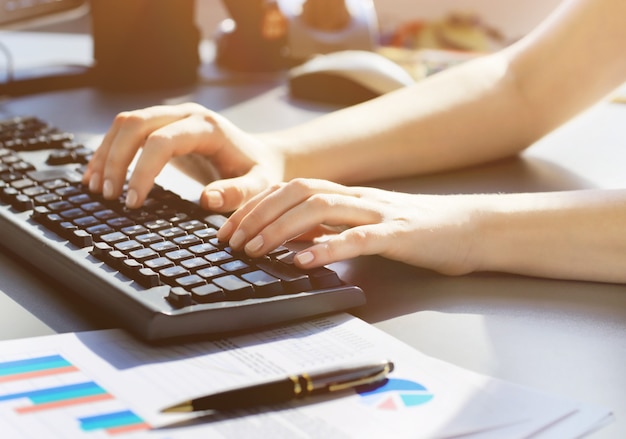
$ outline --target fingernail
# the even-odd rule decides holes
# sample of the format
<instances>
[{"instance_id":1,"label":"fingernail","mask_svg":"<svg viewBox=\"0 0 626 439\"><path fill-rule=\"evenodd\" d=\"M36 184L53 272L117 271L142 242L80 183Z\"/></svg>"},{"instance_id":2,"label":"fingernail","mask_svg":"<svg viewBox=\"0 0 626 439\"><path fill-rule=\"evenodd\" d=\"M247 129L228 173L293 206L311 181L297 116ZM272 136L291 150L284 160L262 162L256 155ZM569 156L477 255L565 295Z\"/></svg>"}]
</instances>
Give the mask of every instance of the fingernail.
<instances>
[{"instance_id":1,"label":"fingernail","mask_svg":"<svg viewBox=\"0 0 626 439\"><path fill-rule=\"evenodd\" d=\"M112 181L108 179L104 181L102 191L104 198L112 198L113 196L113 185Z\"/></svg>"},{"instance_id":2,"label":"fingernail","mask_svg":"<svg viewBox=\"0 0 626 439\"><path fill-rule=\"evenodd\" d=\"M244 241L245 237L245 236L242 230L237 230L232 236L229 242L230 246L234 248L240 248Z\"/></svg>"},{"instance_id":3,"label":"fingernail","mask_svg":"<svg viewBox=\"0 0 626 439\"><path fill-rule=\"evenodd\" d=\"M91 192L97 192L99 191L100 181L100 176L98 173L94 173L91 177L89 183L89 188Z\"/></svg>"},{"instance_id":4,"label":"fingernail","mask_svg":"<svg viewBox=\"0 0 626 439\"><path fill-rule=\"evenodd\" d=\"M245 250L249 252L255 252L259 250L260 250L264 243L264 239L261 235L257 235L256 237L249 241L245 247Z\"/></svg>"},{"instance_id":5,"label":"fingernail","mask_svg":"<svg viewBox=\"0 0 626 439\"><path fill-rule=\"evenodd\" d=\"M232 233L234 227L231 222L227 222L222 225L218 231L217 235L219 239L223 241Z\"/></svg>"},{"instance_id":6,"label":"fingernail","mask_svg":"<svg viewBox=\"0 0 626 439\"><path fill-rule=\"evenodd\" d=\"M211 190L207 192L208 207L211 209L216 209L221 208L224 204L223 194L221 192L213 190Z\"/></svg>"},{"instance_id":7,"label":"fingernail","mask_svg":"<svg viewBox=\"0 0 626 439\"><path fill-rule=\"evenodd\" d=\"M125 202L126 206L132 208L136 205L138 197L137 192L133 189L129 189L127 193L126 199Z\"/></svg>"},{"instance_id":8,"label":"fingernail","mask_svg":"<svg viewBox=\"0 0 626 439\"><path fill-rule=\"evenodd\" d=\"M314 255L312 252L307 251L300 253L299 253L293 258L299 263L303 265L306 265L310 263L314 260Z\"/></svg>"}]
</instances>

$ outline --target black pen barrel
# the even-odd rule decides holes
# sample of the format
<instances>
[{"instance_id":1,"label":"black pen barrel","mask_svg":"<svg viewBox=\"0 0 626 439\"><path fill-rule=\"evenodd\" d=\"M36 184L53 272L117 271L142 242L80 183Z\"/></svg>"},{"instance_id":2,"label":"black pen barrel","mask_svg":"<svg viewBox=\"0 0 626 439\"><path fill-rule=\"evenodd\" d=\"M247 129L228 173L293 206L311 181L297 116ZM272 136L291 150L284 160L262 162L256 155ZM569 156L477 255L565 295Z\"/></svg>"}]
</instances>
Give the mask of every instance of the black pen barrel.
<instances>
[{"instance_id":1,"label":"black pen barrel","mask_svg":"<svg viewBox=\"0 0 626 439\"><path fill-rule=\"evenodd\" d=\"M293 377L294 379L288 378L238 389L230 390L195 399L191 402L194 410L230 410L248 408L263 405L268 405L285 402L300 396L298 389L302 387L300 381L297 377Z\"/></svg>"},{"instance_id":2,"label":"black pen barrel","mask_svg":"<svg viewBox=\"0 0 626 439\"><path fill-rule=\"evenodd\" d=\"M341 368L289 376L285 378L229 390L201 397L172 406L162 410L162 412L176 412L205 411L212 410L216 411L233 410L280 403L310 395L323 393L343 391L372 383L383 383L388 373L394 370L394 366L391 361L385 360L372 363L359 364Z\"/></svg>"}]
</instances>

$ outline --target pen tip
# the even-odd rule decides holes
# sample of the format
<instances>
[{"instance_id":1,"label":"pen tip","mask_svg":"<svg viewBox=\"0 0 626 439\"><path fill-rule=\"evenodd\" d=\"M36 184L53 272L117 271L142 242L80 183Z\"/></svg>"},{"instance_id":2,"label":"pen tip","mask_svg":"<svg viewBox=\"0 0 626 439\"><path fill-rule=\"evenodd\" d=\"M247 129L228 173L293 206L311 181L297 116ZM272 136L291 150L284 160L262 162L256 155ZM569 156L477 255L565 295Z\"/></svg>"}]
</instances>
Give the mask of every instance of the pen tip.
<instances>
[{"instance_id":1,"label":"pen tip","mask_svg":"<svg viewBox=\"0 0 626 439\"><path fill-rule=\"evenodd\" d=\"M193 411L193 406L189 402L185 402L176 405L165 408L161 410L161 413L174 413L189 412Z\"/></svg>"}]
</instances>

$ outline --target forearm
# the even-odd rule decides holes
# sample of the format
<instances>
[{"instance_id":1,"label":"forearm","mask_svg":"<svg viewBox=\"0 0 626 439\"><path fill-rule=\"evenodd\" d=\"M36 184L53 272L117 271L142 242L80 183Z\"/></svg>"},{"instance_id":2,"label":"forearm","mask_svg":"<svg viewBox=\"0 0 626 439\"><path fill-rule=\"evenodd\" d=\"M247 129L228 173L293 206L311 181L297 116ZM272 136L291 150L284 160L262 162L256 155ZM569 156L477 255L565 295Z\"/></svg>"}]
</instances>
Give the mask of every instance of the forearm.
<instances>
[{"instance_id":1,"label":"forearm","mask_svg":"<svg viewBox=\"0 0 626 439\"><path fill-rule=\"evenodd\" d=\"M626 283L626 235L624 231L626 224L626 190L588 190L581 191L528 194L516 194L477 196L480 207L475 218L477 230L471 255L476 271L500 271L542 277Z\"/></svg>"},{"instance_id":2,"label":"forearm","mask_svg":"<svg viewBox=\"0 0 626 439\"><path fill-rule=\"evenodd\" d=\"M323 178L346 183L432 172L473 165L515 154L600 99L623 82L626 75L626 27L622 24L626 11L626 3L621 0L575 0L566 3L541 26L522 40L501 52L470 62L431 77L415 85L350 108L324 116L309 123L269 135L266 139L284 152L286 159L285 180L300 176Z\"/></svg>"},{"instance_id":3,"label":"forearm","mask_svg":"<svg viewBox=\"0 0 626 439\"><path fill-rule=\"evenodd\" d=\"M531 121L518 104L515 85L510 83L505 55L500 54L475 61L448 72L443 72L415 85L362 104L326 115L307 123L268 136L271 142L277 142L287 158L286 179L302 176L328 179L345 183L353 183L382 178L433 172L470 165L500 158L517 153L539 136L530 127Z\"/></svg>"}]
</instances>

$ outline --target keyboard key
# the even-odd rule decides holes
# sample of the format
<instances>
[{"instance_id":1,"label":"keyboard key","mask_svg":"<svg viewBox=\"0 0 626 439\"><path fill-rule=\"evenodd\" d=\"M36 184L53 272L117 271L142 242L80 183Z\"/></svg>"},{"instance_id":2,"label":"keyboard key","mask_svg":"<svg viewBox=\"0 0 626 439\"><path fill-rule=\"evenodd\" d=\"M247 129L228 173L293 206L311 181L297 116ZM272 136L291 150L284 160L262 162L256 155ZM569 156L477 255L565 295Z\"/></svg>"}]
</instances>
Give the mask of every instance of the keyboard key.
<instances>
[{"instance_id":1,"label":"keyboard key","mask_svg":"<svg viewBox=\"0 0 626 439\"><path fill-rule=\"evenodd\" d=\"M112 267L118 269L122 268L122 262L129 258L124 253L118 250L113 250L108 253L108 254L106 262Z\"/></svg>"},{"instance_id":2,"label":"keyboard key","mask_svg":"<svg viewBox=\"0 0 626 439\"><path fill-rule=\"evenodd\" d=\"M181 266L192 272L194 272L203 268L209 267L211 266L210 262L205 259L201 257L196 257L189 259L187 259L181 262Z\"/></svg>"},{"instance_id":3,"label":"keyboard key","mask_svg":"<svg viewBox=\"0 0 626 439\"><path fill-rule=\"evenodd\" d=\"M113 218L117 217L119 215L110 209L104 209L93 213L94 216L102 221L106 221Z\"/></svg>"},{"instance_id":4,"label":"keyboard key","mask_svg":"<svg viewBox=\"0 0 626 439\"><path fill-rule=\"evenodd\" d=\"M201 277L195 274L186 275L181 277L176 278L174 284L181 287L185 288L186 290L206 284L206 281Z\"/></svg>"},{"instance_id":5,"label":"keyboard key","mask_svg":"<svg viewBox=\"0 0 626 439\"><path fill-rule=\"evenodd\" d=\"M270 297L284 293L281 281L277 278L266 273L260 270L256 270L242 275L242 278L254 286L256 297Z\"/></svg>"},{"instance_id":6,"label":"keyboard key","mask_svg":"<svg viewBox=\"0 0 626 439\"><path fill-rule=\"evenodd\" d=\"M224 291L215 284L206 284L191 289L191 293L193 300L198 303L213 303L222 301L226 299Z\"/></svg>"},{"instance_id":7,"label":"keyboard key","mask_svg":"<svg viewBox=\"0 0 626 439\"><path fill-rule=\"evenodd\" d=\"M111 219L107 221L107 224L116 229L120 229L132 226L134 225L134 222L128 218L124 217L117 217Z\"/></svg>"},{"instance_id":8,"label":"keyboard key","mask_svg":"<svg viewBox=\"0 0 626 439\"><path fill-rule=\"evenodd\" d=\"M227 272L234 273L240 272L247 271L251 268L250 267L246 262L237 259L223 264L220 267Z\"/></svg>"},{"instance_id":9,"label":"keyboard key","mask_svg":"<svg viewBox=\"0 0 626 439\"><path fill-rule=\"evenodd\" d=\"M61 197L58 195L54 193L47 193L41 195L34 198L34 202L39 205L46 205L52 203L52 202L61 201Z\"/></svg>"},{"instance_id":10,"label":"keyboard key","mask_svg":"<svg viewBox=\"0 0 626 439\"><path fill-rule=\"evenodd\" d=\"M156 219L156 220L145 222L144 224L146 228L154 232L171 227L172 225L168 221L161 219Z\"/></svg>"},{"instance_id":11,"label":"keyboard key","mask_svg":"<svg viewBox=\"0 0 626 439\"><path fill-rule=\"evenodd\" d=\"M84 216L86 217L77 218L73 220L73 223L77 225L79 228L84 229L100 224L99 220L92 216Z\"/></svg>"},{"instance_id":12,"label":"keyboard key","mask_svg":"<svg viewBox=\"0 0 626 439\"><path fill-rule=\"evenodd\" d=\"M136 240L144 245L149 245L154 243L163 242L165 239L160 235L156 233L152 232L134 236Z\"/></svg>"},{"instance_id":13,"label":"keyboard key","mask_svg":"<svg viewBox=\"0 0 626 439\"><path fill-rule=\"evenodd\" d=\"M217 230L213 228L205 228L203 229L199 229L193 232L193 234L199 238L204 241L207 241L213 238L217 235Z\"/></svg>"},{"instance_id":14,"label":"keyboard key","mask_svg":"<svg viewBox=\"0 0 626 439\"><path fill-rule=\"evenodd\" d=\"M157 273L153 270L149 268L143 268L139 269L134 280L138 282L138 283L146 288L150 288L155 287L161 285L160 279Z\"/></svg>"},{"instance_id":15,"label":"keyboard key","mask_svg":"<svg viewBox=\"0 0 626 439\"><path fill-rule=\"evenodd\" d=\"M151 248L139 248L141 249L134 250L129 253L129 256L141 262L159 257L159 254Z\"/></svg>"},{"instance_id":16,"label":"keyboard key","mask_svg":"<svg viewBox=\"0 0 626 439\"><path fill-rule=\"evenodd\" d=\"M95 257L99 259L104 261L106 259L109 252L112 251L112 247L106 243L104 242L96 242L91 250L91 254Z\"/></svg>"},{"instance_id":17,"label":"keyboard key","mask_svg":"<svg viewBox=\"0 0 626 439\"><path fill-rule=\"evenodd\" d=\"M180 287L174 287L176 288L171 288L169 293L167 297L168 302L175 308L181 308L192 305L192 297L191 293Z\"/></svg>"},{"instance_id":18,"label":"keyboard key","mask_svg":"<svg viewBox=\"0 0 626 439\"><path fill-rule=\"evenodd\" d=\"M105 234L109 234L114 232L116 231L109 226L105 224L97 224L86 229L88 233L94 236L98 237Z\"/></svg>"},{"instance_id":19,"label":"keyboard key","mask_svg":"<svg viewBox=\"0 0 626 439\"><path fill-rule=\"evenodd\" d=\"M232 255L229 253L225 251L217 251L219 252L211 253L205 255L205 258L214 264L219 264L230 261L234 259Z\"/></svg>"},{"instance_id":20,"label":"keyboard key","mask_svg":"<svg viewBox=\"0 0 626 439\"><path fill-rule=\"evenodd\" d=\"M124 241L118 242L114 244L114 248L122 252L127 254L131 252L132 251L137 250L142 248L142 245L138 242L134 240L128 240Z\"/></svg>"},{"instance_id":21,"label":"keyboard key","mask_svg":"<svg viewBox=\"0 0 626 439\"><path fill-rule=\"evenodd\" d=\"M171 227L159 231L158 234L165 238L167 240L171 240L177 237L181 236L186 235L185 231L184 231L178 227Z\"/></svg>"},{"instance_id":22,"label":"keyboard key","mask_svg":"<svg viewBox=\"0 0 626 439\"><path fill-rule=\"evenodd\" d=\"M189 221L184 221L179 223L178 226L179 227L187 232L192 232L201 229L205 228L205 224L198 220L191 220Z\"/></svg>"},{"instance_id":23,"label":"keyboard key","mask_svg":"<svg viewBox=\"0 0 626 439\"><path fill-rule=\"evenodd\" d=\"M197 255L205 255L209 253L216 252L218 249L212 245L207 243L206 243L195 245L190 247L187 249Z\"/></svg>"},{"instance_id":24,"label":"keyboard key","mask_svg":"<svg viewBox=\"0 0 626 439\"><path fill-rule=\"evenodd\" d=\"M72 208L74 209L65 210L61 212L60 213L61 216L67 219L71 219L78 218L85 216L86 212L79 208Z\"/></svg>"},{"instance_id":25,"label":"keyboard key","mask_svg":"<svg viewBox=\"0 0 626 439\"><path fill-rule=\"evenodd\" d=\"M145 261L145 266L157 272L165 268L171 267L175 265L173 262L167 258L163 257L157 257L159 258L155 258Z\"/></svg>"},{"instance_id":26,"label":"keyboard key","mask_svg":"<svg viewBox=\"0 0 626 439\"><path fill-rule=\"evenodd\" d=\"M185 249L180 249L165 253L165 257L166 257L176 263L177 263L191 258L195 256L189 251Z\"/></svg>"},{"instance_id":27,"label":"keyboard key","mask_svg":"<svg viewBox=\"0 0 626 439\"><path fill-rule=\"evenodd\" d=\"M93 239L90 234L83 230L74 230L69 236L68 240L77 247L81 248L90 247L93 243Z\"/></svg>"},{"instance_id":28,"label":"keyboard key","mask_svg":"<svg viewBox=\"0 0 626 439\"><path fill-rule=\"evenodd\" d=\"M194 235L182 235L184 236L179 236L172 239L173 242L183 248L186 248L195 245L201 244L202 242L200 238Z\"/></svg>"},{"instance_id":29,"label":"keyboard key","mask_svg":"<svg viewBox=\"0 0 626 439\"><path fill-rule=\"evenodd\" d=\"M96 212L106 210L106 208L102 203L95 201L93 202L85 203L80 205L81 209L85 210L87 212Z\"/></svg>"},{"instance_id":30,"label":"keyboard key","mask_svg":"<svg viewBox=\"0 0 626 439\"><path fill-rule=\"evenodd\" d=\"M71 209L73 206L70 202L63 200L50 203L46 206L52 211L59 212Z\"/></svg>"},{"instance_id":31,"label":"keyboard key","mask_svg":"<svg viewBox=\"0 0 626 439\"><path fill-rule=\"evenodd\" d=\"M158 271L159 275L161 281L167 284L174 286L176 285L175 280L180 277L187 276L190 274L189 271L185 270L182 266L173 265L162 269Z\"/></svg>"},{"instance_id":32,"label":"keyboard key","mask_svg":"<svg viewBox=\"0 0 626 439\"><path fill-rule=\"evenodd\" d=\"M67 198L67 202L68 201L74 205L80 206L82 204L86 204L91 202L92 200L90 194L80 193Z\"/></svg>"},{"instance_id":33,"label":"keyboard key","mask_svg":"<svg viewBox=\"0 0 626 439\"><path fill-rule=\"evenodd\" d=\"M18 194L15 198L11 204L17 210L23 212L33 209L34 204L31 198L23 194Z\"/></svg>"},{"instance_id":34,"label":"keyboard key","mask_svg":"<svg viewBox=\"0 0 626 439\"><path fill-rule=\"evenodd\" d=\"M169 241L164 241L160 242L157 242L153 244L150 245L150 249L151 248L162 255L166 254L165 253L173 251L179 249L179 247L173 243ZM141 242L138 236L136 239Z\"/></svg>"},{"instance_id":35,"label":"keyboard key","mask_svg":"<svg viewBox=\"0 0 626 439\"><path fill-rule=\"evenodd\" d=\"M320 288L318 289L327 288L338 287L344 284L343 283L336 272L326 267L319 267L312 269L306 271L308 275L314 288Z\"/></svg>"},{"instance_id":36,"label":"keyboard key","mask_svg":"<svg viewBox=\"0 0 626 439\"><path fill-rule=\"evenodd\" d=\"M213 279L213 283L222 289L223 289L227 300L242 300L253 297L254 293L253 285L233 275L227 275Z\"/></svg>"},{"instance_id":37,"label":"keyboard key","mask_svg":"<svg viewBox=\"0 0 626 439\"><path fill-rule=\"evenodd\" d=\"M217 266L211 266L201 269L197 270L196 274L197 274L207 279L209 279L221 276L225 274L226 273L224 270Z\"/></svg>"},{"instance_id":38,"label":"keyboard key","mask_svg":"<svg viewBox=\"0 0 626 439\"><path fill-rule=\"evenodd\" d=\"M143 268L143 265L135 259L130 258L122 261L122 265L120 271L128 277L134 280L135 276L135 273L139 271L139 269Z\"/></svg>"},{"instance_id":39,"label":"keyboard key","mask_svg":"<svg viewBox=\"0 0 626 439\"><path fill-rule=\"evenodd\" d=\"M299 271L288 265L277 262L259 262L258 267L267 273L282 280L285 288L289 292L293 293L305 291L312 289L312 286L309 278L307 274Z\"/></svg>"},{"instance_id":40,"label":"keyboard key","mask_svg":"<svg viewBox=\"0 0 626 439\"><path fill-rule=\"evenodd\" d=\"M115 232L107 234L101 236L100 239L105 242L109 244L114 244L118 242L124 241L129 239L129 237L121 232Z\"/></svg>"}]
</instances>

